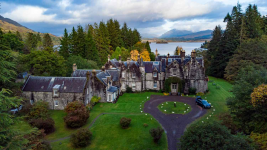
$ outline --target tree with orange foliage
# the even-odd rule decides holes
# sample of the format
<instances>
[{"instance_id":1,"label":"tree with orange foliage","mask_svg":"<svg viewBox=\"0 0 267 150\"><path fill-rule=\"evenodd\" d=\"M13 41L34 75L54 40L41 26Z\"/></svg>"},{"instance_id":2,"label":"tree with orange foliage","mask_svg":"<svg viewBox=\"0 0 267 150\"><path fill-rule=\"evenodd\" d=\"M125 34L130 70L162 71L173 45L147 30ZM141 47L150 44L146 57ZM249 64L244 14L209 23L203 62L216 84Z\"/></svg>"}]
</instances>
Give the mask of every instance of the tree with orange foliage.
<instances>
[{"instance_id":1,"label":"tree with orange foliage","mask_svg":"<svg viewBox=\"0 0 267 150\"><path fill-rule=\"evenodd\" d=\"M138 59L138 54L139 54L137 50L133 50L129 53L131 54L131 58L133 61L137 61Z\"/></svg>"},{"instance_id":2,"label":"tree with orange foliage","mask_svg":"<svg viewBox=\"0 0 267 150\"><path fill-rule=\"evenodd\" d=\"M256 88L255 87L252 94L251 92L251 101L253 105L254 106L260 104L260 105L266 103L267 103L267 85L263 84L261 85Z\"/></svg>"},{"instance_id":3,"label":"tree with orange foliage","mask_svg":"<svg viewBox=\"0 0 267 150\"><path fill-rule=\"evenodd\" d=\"M143 58L143 61L150 61L151 60L149 54L149 53L145 48L140 55L141 58Z\"/></svg>"}]
</instances>

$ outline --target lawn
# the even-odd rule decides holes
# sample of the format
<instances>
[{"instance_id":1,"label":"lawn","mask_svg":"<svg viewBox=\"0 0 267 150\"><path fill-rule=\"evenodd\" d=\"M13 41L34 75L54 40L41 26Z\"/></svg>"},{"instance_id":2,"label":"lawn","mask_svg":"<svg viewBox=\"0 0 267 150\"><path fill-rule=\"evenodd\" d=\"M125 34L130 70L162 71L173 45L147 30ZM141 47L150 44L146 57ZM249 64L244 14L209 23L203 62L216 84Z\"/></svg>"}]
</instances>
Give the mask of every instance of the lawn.
<instances>
[{"instance_id":1,"label":"lawn","mask_svg":"<svg viewBox=\"0 0 267 150\"><path fill-rule=\"evenodd\" d=\"M228 110L226 103L226 99L229 97L233 96L233 93L229 91L233 90L232 89L232 84L231 84L225 80L213 77L209 77L209 80L214 82L208 82L208 85L209 93L208 93L201 97L205 99L214 107L210 109L209 109L207 113L202 117L193 122L193 123L197 123L209 121L218 120L218 115L222 113L227 112ZM213 83L216 83L216 85L213 85ZM221 88L217 88L218 85Z\"/></svg>"},{"instance_id":2,"label":"lawn","mask_svg":"<svg viewBox=\"0 0 267 150\"><path fill-rule=\"evenodd\" d=\"M167 114L186 114L191 111L191 106L181 102L173 102L169 101L170 102L165 102L160 104L159 106L158 104L158 108L162 113ZM174 103L176 104L176 107L174 107Z\"/></svg>"},{"instance_id":3,"label":"lawn","mask_svg":"<svg viewBox=\"0 0 267 150\"><path fill-rule=\"evenodd\" d=\"M90 117L85 126L82 127L88 127L93 121L96 117L102 113L107 113L100 116L93 125L90 129L93 134L93 140L91 145L85 148L88 149L146 149L150 148L155 149L167 149L167 138L164 132L162 139L158 145L153 143L152 138L149 133L149 129L160 126L160 125L151 115L140 112L143 110L144 103L149 100L150 95L164 95L161 93L145 92L143 93L126 93L117 100L119 101L115 104L109 103L99 103L93 107L90 113ZM51 113L52 117L55 121L56 131L45 138L49 140L53 140L69 136L78 129L70 129L66 128L63 119L66 114L63 110L52 110ZM69 139L51 143L53 149L73 149L70 144ZM121 117L128 117L132 119L130 128L126 129L120 129L119 122ZM144 122L148 124L147 128L143 127Z\"/></svg>"}]
</instances>

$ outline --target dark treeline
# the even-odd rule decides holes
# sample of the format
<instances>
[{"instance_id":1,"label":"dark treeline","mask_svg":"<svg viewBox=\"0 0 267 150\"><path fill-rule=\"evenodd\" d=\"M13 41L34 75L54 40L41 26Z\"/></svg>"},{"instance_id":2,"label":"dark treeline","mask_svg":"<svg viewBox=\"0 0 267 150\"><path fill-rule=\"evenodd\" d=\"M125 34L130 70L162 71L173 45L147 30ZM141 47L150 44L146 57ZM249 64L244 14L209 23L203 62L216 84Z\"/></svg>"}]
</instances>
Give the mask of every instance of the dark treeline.
<instances>
[{"instance_id":1,"label":"dark treeline","mask_svg":"<svg viewBox=\"0 0 267 150\"><path fill-rule=\"evenodd\" d=\"M111 19L106 23L102 21L98 24L96 23L88 25L84 28L79 25L75 30L74 26L70 34L65 28L64 35L61 41L61 45L59 53L66 59L72 55L80 56L85 59L94 61L99 65L97 66L102 66L107 60L108 55L111 55L115 51L117 47L123 47L130 50L132 49L133 45L142 40L139 32L135 29L129 28L125 22L121 28L119 21Z\"/></svg>"},{"instance_id":2,"label":"dark treeline","mask_svg":"<svg viewBox=\"0 0 267 150\"><path fill-rule=\"evenodd\" d=\"M244 13L242 12L240 3L236 5L238 6L234 6L231 13L228 13L224 19L224 22L228 22L226 28L223 32L220 26L216 26L212 34L213 35L212 40L208 43L206 42L203 44L207 49L206 59L209 60L207 70L206 69L207 74L213 76L222 78L224 77L229 80L234 80L234 76L235 76L240 67L247 63L252 62L256 59L260 60L265 58L254 57L252 60L247 60L241 63L237 63L243 59L239 57L233 57L238 53L243 53L243 48L249 49L252 53L252 55L259 54L259 51L264 52L258 47L251 47L247 42L254 38L256 43L261 42L261 43L265 40L260 40L267 32L267 21L266 17L260 15L256 5L249 5ZM253 62L257 64L261 64L255 61ZM260 44L264 47L264 44ZM245 54L248 55L248 53Z\"/></svg>"}]
</instances>

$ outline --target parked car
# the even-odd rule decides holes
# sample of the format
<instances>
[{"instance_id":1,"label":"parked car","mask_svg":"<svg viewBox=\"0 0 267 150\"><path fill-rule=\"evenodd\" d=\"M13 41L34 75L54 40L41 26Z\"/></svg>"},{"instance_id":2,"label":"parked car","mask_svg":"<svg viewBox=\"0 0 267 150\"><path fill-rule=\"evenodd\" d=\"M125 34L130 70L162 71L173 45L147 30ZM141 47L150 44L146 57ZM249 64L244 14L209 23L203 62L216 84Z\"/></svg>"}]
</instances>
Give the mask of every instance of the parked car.
<instances>
[{"instance_id":1,"label":"parked car","mask_svg":"<svg viewBox=\"0 0 267 150\"><path fill-rule=\"evenodd\" d=\"M207 102L208 101L203 99L199 96L197 96L196 100L196 104L204 108L211 108L211 105Z\"/></svg>"},{"instance_id":2,"label":"parked car","mask_svg":"<svg viewBox=\"0 0 267 150\"><path fill-rule=\"evenodd\" d=\"M15 114L17 113L22 109L23 105L21 105L17 108L12 108L10 111L10 113Z\"/></svg>"}]
</instances>

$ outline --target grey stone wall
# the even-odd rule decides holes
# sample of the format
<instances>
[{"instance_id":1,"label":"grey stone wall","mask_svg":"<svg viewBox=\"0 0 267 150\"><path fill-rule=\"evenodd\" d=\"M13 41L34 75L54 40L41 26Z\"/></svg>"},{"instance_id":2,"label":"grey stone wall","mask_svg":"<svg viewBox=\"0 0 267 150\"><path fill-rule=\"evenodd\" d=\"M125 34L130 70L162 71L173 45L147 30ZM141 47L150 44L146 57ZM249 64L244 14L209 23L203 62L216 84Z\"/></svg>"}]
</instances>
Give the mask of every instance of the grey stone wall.
<instances>
[{"instance_id":1,"label":"grey stone wall","mask_svg":"<svg viewBox=\"0 0 267 150\"><path fill-rule=\"evenodd\" d=\"M126 91L126 87L128 86L132 88L133 83L135 83L135 87L137 88L133 89L132 90L136 92L140 92L142 88L142 78L137 76L137 74L134 79L132 76L132 72L126 71L128 70L124 70L121 72L125 74L124 79L123 77L119 80L121 80L122 87L122 91L124 92Z\"/></svg>"},{"instance_id":2,"label":"grey stone wall","mask_svg":"<svg viewBox=\"0 0 267 150\"><path fill-rule=\"evenodd\" d=\"M59 93L59 96L57 97L53 97L53 93L51 92L24 92L23 91L22 96L30 101L31 99L31 93L33 93L34 101L35 102L41 100L45 101L49 103L49 109L62 110L64 109L69 102L78 101L82 101L83 103L83 93ZM58 101L58 106L55 106L55 101Z\"/></svg>"}]
</instances>

